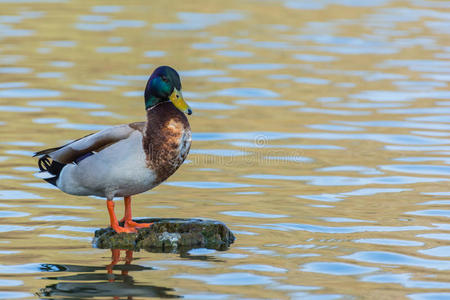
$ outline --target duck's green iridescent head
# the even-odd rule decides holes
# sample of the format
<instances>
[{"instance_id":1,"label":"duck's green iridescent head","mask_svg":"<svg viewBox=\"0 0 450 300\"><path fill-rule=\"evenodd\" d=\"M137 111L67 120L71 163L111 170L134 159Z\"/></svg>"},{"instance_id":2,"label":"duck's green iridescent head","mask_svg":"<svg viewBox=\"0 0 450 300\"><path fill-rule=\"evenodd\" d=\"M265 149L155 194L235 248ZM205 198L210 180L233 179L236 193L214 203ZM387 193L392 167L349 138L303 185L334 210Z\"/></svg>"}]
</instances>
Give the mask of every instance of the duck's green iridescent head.
<instances>
[{"instance_id":1,"label":"duck's green iridescent head","mask_svg":"<svg viewBox=\"0 0 450 300\"><path fill-rule=\"evenodd\" d=\"M178 73L172 68L168 66L160 66L154 70L147 83L145 91L145 100L146 110L162 102L170 101L180 110L188 115L192 114L192 110L185 101L181 92L181 82Z\"/></svg>"}]
</instances>

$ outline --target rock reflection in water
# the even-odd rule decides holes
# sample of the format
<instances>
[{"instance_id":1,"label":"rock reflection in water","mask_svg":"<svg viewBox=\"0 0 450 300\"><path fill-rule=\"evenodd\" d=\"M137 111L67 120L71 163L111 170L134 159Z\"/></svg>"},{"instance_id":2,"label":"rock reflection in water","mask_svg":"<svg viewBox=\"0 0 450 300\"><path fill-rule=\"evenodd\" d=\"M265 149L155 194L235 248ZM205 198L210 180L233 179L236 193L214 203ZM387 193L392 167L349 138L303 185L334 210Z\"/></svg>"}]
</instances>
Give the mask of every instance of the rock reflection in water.
<instances>
[{"instance_id":1,"label":"rock reflection in water","mask_svg":"<svg viewBox=\"0 0 450 300\"><path fill-rule=\"evenodd\" d=\"M52 272L64 272L77 273L74 275L47 277L43 279L59 281L55 284L48 285L40 290L37 294L40 298L49 299L56 297L61 297L75 299L101 297L111 297L114 299L119 299L119 297L126 297L130 300L136 297L180 298L181 297L173 294L174 289L159 286L147 285L137 285L129 272L136 272L153 270L153 268L132 264L133 256L133 251L129 250L111 249L112 257L111 262L105 267L70 265L56 265L48 264L42 265L42 270ZM125 257L121 259L121 252L125 252ZM106 269L106 272L100 272ZM115 273L116 270L121 272ZM124 264L120 264L123 260Z\"/></svg>"}]
</instances>

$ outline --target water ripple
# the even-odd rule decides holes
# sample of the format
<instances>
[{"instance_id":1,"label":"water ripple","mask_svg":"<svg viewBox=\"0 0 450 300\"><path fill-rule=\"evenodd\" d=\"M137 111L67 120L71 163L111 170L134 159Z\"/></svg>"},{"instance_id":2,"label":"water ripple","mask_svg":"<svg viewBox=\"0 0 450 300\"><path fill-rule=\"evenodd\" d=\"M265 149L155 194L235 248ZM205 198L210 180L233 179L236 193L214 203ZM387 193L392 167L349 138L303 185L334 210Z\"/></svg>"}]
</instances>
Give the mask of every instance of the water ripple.
<instances>
[{"instance_id":1,"label":"water ripple","mask_svg":"<svg viewBox=\"0 0 450 300\"><path fill-rule=\"evenodd\" d=\"M59 107L72 108L93 109L97 109L104 108L104 105L95 103L88 102L74 101L61 100L59 101L31 101L27 103L32 106L49 107Z\"/></svg>"},{"instance_id":2,"label":"water ripple","mask_svg":"<svg viewBox=\"0 0 450 300\"><path fill-rule=\"evenodd\" d=\"M286 175L264 174L251 174L249 175L243 175L244 178L272 180L306 181L309 185L328 186L353 186L375 184L389 184L391 185L408 184L445 181L450 181L450 179L444 178L435 178L427 177L427 178L403 176L370 177L365 178L357 177L331 176L290 176Z\"/></svg>"},{"instance_id":3,"label":"water ripple","mask_svg":"<svg viewBox=\"0 0 450 300\"><path fill-rule=\"evenodd\" d=\"M220 214L238 217L253 218L284 218L289 217L288 215L276 214L271 214L259 213L247 211L222 211L224 212L220 212Z\"/></svg>"},{"instance_id":4,"label":"water ripple","mask_svg":"<svg viewBox=\"0 0 450 300\"><path fill-rule=\"evenodd\" d=\"M273 279L267 276L257 275L250 273L222 273L224 274L210 275L180 274L174 275L173 278L188 279L202 281L210 285L238 286L243 285L265 285L273 283Z\"/></svg>"},{"instance_id":5,"label":"water ripple","mask_svg":"<svg viewBox=\"0 0 450 300\"><path fill-rule=\"evenodd\" d=\"M286 273L287 271L286 269L282 268L280 268L268 265L256 264L243 264L241 265L237 265L232 267L232 269L246 270L253 271L265 272L282 273Z\"/></svg>"},{"instance_id":6,"label":"water ripple","mask_svg":"<svg viewBox=\"0 0 450 300\"><path fill-rule=\"evenodd\" d=\"M0 190L0 199L5 200L10 200L29 199L43 199L42 197L33 193L24 191L16 190Z\"/></svg>"},{"instance_id":7,"label":"water ripple","mask_svg":"<svg viewBox=\"0 0 450 300\"><path fill-rule=\"evenodd\" d=\"M378 167L382 168L381 169L395 172L399 172L412 173L426 175L437 175L450 176L450 166L434 165L383 165Z\"/></svg>"},{"instance_id":8,"label":"water ripple","mask_svg":"<svg viewBox=\"0 0 450 300\"><path fill-rule=\"evenodd\" d=\"M379 264L399 265L403 265L423 268L428 269L433 269L437 270L442 271L450 270L450 261L425 259L407 255L390 252L380 251L360 251L346 256L342 256L342 258L364 262Z\"/></svg>"},{"instance_id":9,"label":"water ripple","mask_svg":"<svg viewBox=\"0 0 450 300\"><path fill-rule=\"evenodd\" d=\"M331 262L314 262L312 263L308 263L303 265L301 269L302 271L309 272L320 273L339 276L346 275L344 276L351 275L356 275L374 272L380 270L377 268L369 267L365 267L347 263Z\"/></svg>"},{"instance_id":10,"label":"water ripple","mask_svg":"<svg viewBox=\"0 0 450 300\"><path fill-rule=\"evenodd\" d=\"M215 92L216 95L221 96L243 97L248 97L252 98L259 97L278 97L278 93L275 92L270 90L265 89L253 88L228 88L230 89L226 89Z\"/></svg>"},{"instance_id":11,"label":"water ripple","mask_svg":"<svg viewBox=\"0 0 450 300\"><path fill-rule=\"evenodd\" d=\"M260 185L241 184L239 183L224 182L220 182L206 181L207 182L195 181L190 182L184 181L185 182L177 181L170 181L172 182L167 182L163 184L165 185L192 188L204 189L208 189L235 188L257 187Z\"/></svg>"},{"instance_id":12,"label":"water ripple","mask_svg":"<svg viewBox=\"0 0 450 300\"><path fill-rule=\"evenodd\" d=\"M422 246L425 244L422 242L406 240L387 239L367 238L361 238L363 239L358 239L353 241L353 242L358 243L363 243L379 245L396 246L400 246L405 247L403 246L415 247Z\"/></svg>"},{"instance_id":13,"label":"water ripple","mask_svg":"<svg viewBox=\"0 0 450 300\"><path fill-rule=\"evenodd\" d=\"M385 273L383 274L371 275L363 277L361 280L365 282L386 283L393 284L391 283L399 284L407 288L412 288L433 289L450 289L450 283L442 282L428 281L422 281L412 280L410 274L399 274ZM444 294L439 294L442 296Z\"/></svg>"},{"instance_id":14,"label":"water ripple","mask_svg":"<svg viewBox=\"0 0 450 300\"><path fill-rule=\"evenodd\" d=\"M432 256L439 257L450 257L450 246L438 246L440 247L430 248L432 249L419 250L420 253ZM450 283L449 284L450 286Z\"/></svg>"},{"instance_id":15,"label":"water ripple","mask_svg":"<svg viewBox=\"0 0 450 300\"><path fill-rule=\"evenodd\" d=\"M401 226L397 227L393 226L364 226L342 227L336 227L316 225L307 224L285 223L276 223L278 224L255 225L241 226L246 227L285 231L303 231L320 233L339 234L357 233L366 232L388 232L415 231L430 230L433 228L422 226Z\"/></svg>"},{"instance_id":16,"label":"water ripple","mask_svg":"<svg viewBox=\"0 0 450 300\"><path fill-rule=\"evenodd\" d=\"M212 26L217 25L224 22L230 22L239 20L243 18L243 16L240 12L229 11L228 12L218 13L205 13L183 12L177 13L178 18L181 20L181 23L162 23L153 25L154 28L160 30L191 31L202 30L208 27Z\"/></svg>"}]
</instances>

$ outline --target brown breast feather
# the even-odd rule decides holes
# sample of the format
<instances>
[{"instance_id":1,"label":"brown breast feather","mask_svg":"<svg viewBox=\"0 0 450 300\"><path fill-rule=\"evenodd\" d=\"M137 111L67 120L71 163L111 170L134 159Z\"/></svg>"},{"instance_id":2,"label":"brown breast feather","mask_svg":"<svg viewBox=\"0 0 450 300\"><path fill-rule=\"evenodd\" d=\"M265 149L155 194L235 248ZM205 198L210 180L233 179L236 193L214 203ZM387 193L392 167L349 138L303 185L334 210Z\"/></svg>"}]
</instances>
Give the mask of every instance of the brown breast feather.
<instances>
[{"instance_id":1,"label":"brown breast feather","mask_svg":"<svg viewBox=\"0 0 450 300\"><path fill-rule=\"evenodd\" d=\"M145 130L145 134L143 138L143 145L147 158L148 167L156 173L156 184L161 183L174 173L183 162L189 150L188 148L184 156L180 156L179 150L183 132L190 135L190 125L185 115L170 102L165 102L147 110L147 124Z\"/></svg>"}]
</instances>

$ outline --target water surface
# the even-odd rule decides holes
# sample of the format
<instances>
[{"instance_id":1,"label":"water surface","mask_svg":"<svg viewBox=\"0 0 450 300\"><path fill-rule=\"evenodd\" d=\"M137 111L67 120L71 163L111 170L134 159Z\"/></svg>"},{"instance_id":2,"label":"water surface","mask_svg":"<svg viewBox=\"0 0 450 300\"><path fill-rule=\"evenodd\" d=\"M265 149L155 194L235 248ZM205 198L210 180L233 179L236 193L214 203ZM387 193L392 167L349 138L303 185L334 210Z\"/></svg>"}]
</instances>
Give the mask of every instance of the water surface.
<instances>
[{"instance_id":1,"label":"water surface","mask_svg":"<svg viewBox=\"0 0 450 300\"><path fill-rule=\"evenodd\" d=\"M218 299L449 299L449 252L450 109L449 104L450 57L448 1L347 0L337 1L209 1L208 5L188 1L169 6L166 2L137 2L109 1L107 5L83 1L0 1L0 288L0 299L75 299L161 298ZM92 248L90 242L95 229L107 226L108 220L104 199L66 195L32 175L38 170L32 153L46 147L54 147L112 125L144 120L143 88L154 67L169 64L181 72L184 95L195 111L190 120L194 140L188 161L165 184L133 198L133 213L138 217L214 218L223 221L235 232L237 240L227 252L199 248L183 254L113 251ZM122 214L122 200L117 201L118 216Z\"/></svg>"}]
</instances>

